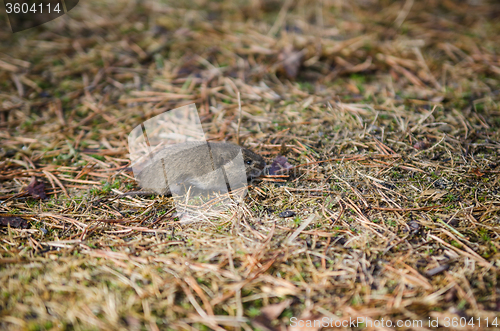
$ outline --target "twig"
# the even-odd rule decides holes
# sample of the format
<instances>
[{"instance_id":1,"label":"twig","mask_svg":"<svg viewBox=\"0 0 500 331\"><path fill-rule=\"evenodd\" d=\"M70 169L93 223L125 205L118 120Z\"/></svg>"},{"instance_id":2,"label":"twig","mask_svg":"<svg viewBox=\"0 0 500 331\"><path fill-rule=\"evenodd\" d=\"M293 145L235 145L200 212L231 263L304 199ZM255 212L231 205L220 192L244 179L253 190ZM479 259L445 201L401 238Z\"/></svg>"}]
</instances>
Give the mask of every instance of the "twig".
<instances>
[{"instance_id":1,"label":"twig","mask_svg":"<svg viewBox=\"0 0 500 331\"><path fill-rule=\"evenodd\" d=\"M237 94L238 98L238 106L239 112L238 119L238 123L236 137L236 144L239 145L240 145L240 135L241 117L242 113L241 104L240 92L238 90Z\"/></svg>"}]
</instances>

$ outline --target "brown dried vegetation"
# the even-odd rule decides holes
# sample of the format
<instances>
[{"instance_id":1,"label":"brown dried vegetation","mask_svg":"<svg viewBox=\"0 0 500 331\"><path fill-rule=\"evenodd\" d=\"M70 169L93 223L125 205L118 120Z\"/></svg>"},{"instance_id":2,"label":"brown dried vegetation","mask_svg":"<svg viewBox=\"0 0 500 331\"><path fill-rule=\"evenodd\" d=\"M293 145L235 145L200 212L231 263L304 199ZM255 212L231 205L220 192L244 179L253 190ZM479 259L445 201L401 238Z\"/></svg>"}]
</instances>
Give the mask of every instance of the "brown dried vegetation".
<instances>
[{"instance_id":1,"label":"brown dried vegetation","mask_svg":"<svg viewBox=\"0 0 500 331\"><path fill-rule=\"evenodd\" d=\"M496 1L291 1L194 1L166 4L159 1L83 1L68 15L40 27L14 34L0 28L0 218L0 329L129 330L253 329L292 330L289 318L345 320L362 317L378 320L422 320L425 327L429 318L500 319L500 83L500 7ZM270 161L282 152L293 166L291 177L266 178L250 188L244 204L231 206L227 213L192 224L180 224L175 218L172 200L163 196L115 199L117 194L135 188L128 161L127 133L147 118L195 101L209 139L236 141L239 91L242 103L241 141ZM469 324L461 330L477 330Z\"/></svg>"}]
</instances>

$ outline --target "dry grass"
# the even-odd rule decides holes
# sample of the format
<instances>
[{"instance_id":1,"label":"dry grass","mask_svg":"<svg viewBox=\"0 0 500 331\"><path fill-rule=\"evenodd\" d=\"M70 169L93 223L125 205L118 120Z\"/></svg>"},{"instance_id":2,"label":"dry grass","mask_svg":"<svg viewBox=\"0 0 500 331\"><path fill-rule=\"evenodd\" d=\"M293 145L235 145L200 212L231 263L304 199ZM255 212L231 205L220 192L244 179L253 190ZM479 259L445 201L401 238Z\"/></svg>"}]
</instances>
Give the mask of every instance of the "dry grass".
<instances>
[{"instance_id":1,"label":"dry grass","mask_svg":"<svg viewBox=\"0 0 500 331\"><path fill-rule=\"evenodd\" d=\"M474 318L475 324L461 328L468 331L500 317L500 106L500 6L494 1L321 1L201 2L168 5L155 1L82 1L70 16L15 35L0 29L0 220L18 216L29 222L24 230L18 222L0 229L0 328L7 330L140 330L144 329L285 330L292 317L341 321L363 317L375 320L422 320L425 328L429 318ZM135 180L122 168L128 166L127 133L140 122L175 107L195 102L209 139L236 141L239 91L242 103L241 141L270 160L287 144L286 156L296 169L286 182L261 181L251 188L244 204L232 206L227 213L192 224L179 224L174 217L172 199L161 197L115 199L115 193L135 188ZM36 199L35 189L26 190L33 178L44 184L48 199ZM278 216L286 210L296 213L292 218ZM417 327L402 327L398 330L425 330Z\"/></svg>"}]
</instances>

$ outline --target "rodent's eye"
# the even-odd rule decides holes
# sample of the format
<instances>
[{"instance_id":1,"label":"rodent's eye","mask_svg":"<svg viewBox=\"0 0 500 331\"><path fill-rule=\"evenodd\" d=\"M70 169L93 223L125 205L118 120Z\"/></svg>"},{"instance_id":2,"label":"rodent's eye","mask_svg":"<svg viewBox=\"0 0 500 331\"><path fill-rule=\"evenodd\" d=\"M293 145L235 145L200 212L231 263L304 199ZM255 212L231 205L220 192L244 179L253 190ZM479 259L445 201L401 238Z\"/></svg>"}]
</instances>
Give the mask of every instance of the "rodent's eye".
<instances>
[{"instance_id":1,"label":"rodent's eye","mask_svg":"<svg viewBox=\"0 0 500 331\"><path fill-rule=\"evenodd\" d=\"M248 165L252 164L252 160L247 160L245 163Z\"/></svg>"}]
</instances>

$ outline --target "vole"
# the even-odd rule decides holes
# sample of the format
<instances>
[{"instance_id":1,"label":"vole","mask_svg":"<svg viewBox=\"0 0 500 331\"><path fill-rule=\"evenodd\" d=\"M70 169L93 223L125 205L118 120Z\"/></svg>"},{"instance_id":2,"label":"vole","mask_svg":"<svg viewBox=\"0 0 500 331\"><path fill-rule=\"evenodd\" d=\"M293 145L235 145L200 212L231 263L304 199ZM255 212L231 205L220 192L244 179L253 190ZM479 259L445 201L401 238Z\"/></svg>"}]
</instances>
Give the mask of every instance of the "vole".
<instances>
[{"instance_id":1,"label":"vole","mask_svg":"<svg viewBox=\"0 0 500 331\"><path fill-rule=\"evenodd\" d=\"M245 148L226 142L221 143L211 142L185 142L166 147L159 151L155 152L148 165L135 176L142 190L124 193L124 195L142 195L153 194L172 195L171 189L180 185L189 186L203 190L224 191L228 185L240 181L242 177L247 179L258 177L263 171L266 166L264 159L259 155ZM238 156L241 151L245 174L242 173L241 158L238 163Z\"/></svg>"}]
</instances>

